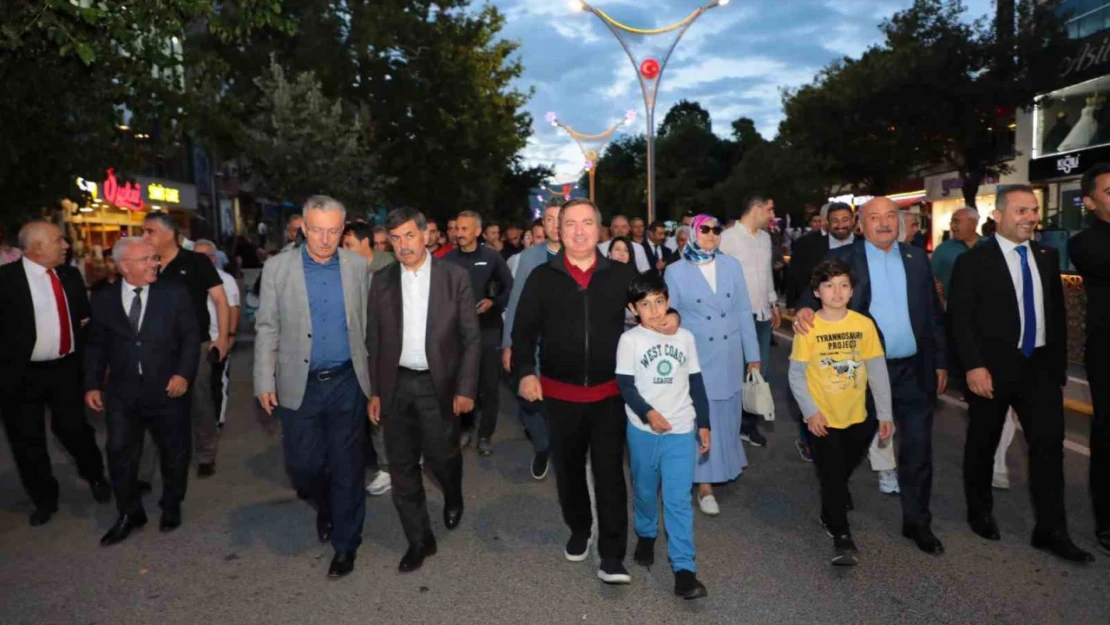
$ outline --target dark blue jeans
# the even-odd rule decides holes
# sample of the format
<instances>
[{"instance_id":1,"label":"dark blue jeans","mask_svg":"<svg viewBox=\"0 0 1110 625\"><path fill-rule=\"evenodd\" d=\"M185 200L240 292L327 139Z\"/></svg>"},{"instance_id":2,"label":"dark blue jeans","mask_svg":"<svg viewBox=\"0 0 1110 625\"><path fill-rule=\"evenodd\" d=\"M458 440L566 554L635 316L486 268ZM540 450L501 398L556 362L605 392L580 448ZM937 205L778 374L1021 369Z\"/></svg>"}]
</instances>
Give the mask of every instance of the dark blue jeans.
<instances>
[{"instance_id":1,"label":"dark blue jeans","mask_svg":"<svg viewBox=\"0 0 1110 625\"><path fill-rule=\"evenodd\" d=\"M353 552L359 547L365 515L365 499L366 401L352 367L325 380L320 380L310 372L302 405L296 410L280 407L276 410L283 426L283 446L287 467L295 487L301 492L308 492L318 510L331 515L333 525L332 544L337 552Z\"/></svg>"}]
</instances>

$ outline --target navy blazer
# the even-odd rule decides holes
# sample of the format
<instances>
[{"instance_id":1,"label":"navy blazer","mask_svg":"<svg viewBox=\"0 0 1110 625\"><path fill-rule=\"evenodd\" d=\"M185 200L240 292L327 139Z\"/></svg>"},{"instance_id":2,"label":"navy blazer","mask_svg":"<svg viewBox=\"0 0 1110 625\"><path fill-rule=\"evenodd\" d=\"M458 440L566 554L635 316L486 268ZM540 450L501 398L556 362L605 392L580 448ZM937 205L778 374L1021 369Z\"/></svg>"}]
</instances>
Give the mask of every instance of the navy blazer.
<instances>
[{"instance_id":1,"label":"navy blazer","mask_svg":"<svg viewBox=\"0 0 1110 625\"><path fill-rule=\"evenodd\" d=\"M23 382L23 375L37 341L34 306L26 272L22 259L0 266L0 316L0 375L0 390L14 393ZM83 322L89 318L89 302L81 275L74 267L60 264L55 270L63 286L70 312L71 334L75 341L75 353L79 358L84 348L85 328Z\"/></svg>"},{"instance_id":2,"label":"navy blazer","mask_svg":"<svg viewBox=\"0 0 1110 625\"><path fill-rule=\"evenodd\" d=\"M201 336L191 298L183 286L166 281L158 281L149 285L146 307L138 334L133 330L122 304L122 289L126 283L122 280L93 293L86 358L86 390L104 389L105 374L111 370L106 389L109 395L125 396L138 390L163 390L174 375L181 376L190 382L190 390L198 371ZM142 375L138 374L140 362L142 366Z\"/></svg>"},{"instance_id":3,"label":"navy blazer","mask_svg":"<svg viewBox=\"0 0 1110 625\"><path fill-rule=\"evenodd\" d=\"M1026 360L1018 347L1021 337L1021 322L1016 291L1006 260L996 239L992 237L957 258L949 293L948 311L951 317L954 343L966 369L986 367L994 378L1000 381L1017 382L1021 377L1021 366ZM1061 387L1067 383L1067 324L1058 251L1031 241L1030 246L1042 285L1046 361L1049 374Z\"/></svg>"},{"instance_id":4,"label":"navy blazer","mask_svg":"<svg viewBox=\"0 0 1110 625\"><path fill-rule=\"evenodd\" d=\"M947 369L946 347L943 315L937 295L930 263L924 250L904 243L897 243L902 257L906 275L907 298L911 324L917 346L917 357L922 386L930 396L934 396L937 388L935 371ZM870 317L869 309L872 299L869 271L864 238L858 237L853 244L830 250L824 258L844 261L853 271L853 295L849 303L849 309ZM820 309L820 303L809 289L800 294L798 308ZM879 328L880 339L885 341Z\"/></svg>"}]
</instances>

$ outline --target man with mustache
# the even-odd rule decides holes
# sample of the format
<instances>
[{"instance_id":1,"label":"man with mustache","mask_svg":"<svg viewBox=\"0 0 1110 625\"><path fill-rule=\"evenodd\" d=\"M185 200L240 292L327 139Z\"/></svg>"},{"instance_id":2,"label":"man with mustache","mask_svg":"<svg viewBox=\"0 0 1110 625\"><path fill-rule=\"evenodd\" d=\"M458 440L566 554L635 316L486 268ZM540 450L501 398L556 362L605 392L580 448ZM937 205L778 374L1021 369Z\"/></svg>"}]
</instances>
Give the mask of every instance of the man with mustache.
<instances>
[{"instance_id":1,"label":"man with mustache","mask_svg":"<svg viewBox=\"0 0 1110 625\"><path fill-rule=\"evenodd\" d=\"M929 506L932 483L932 431L935 397L946 389L947 372L943 320L929 261L921 249L897 241L899 216L897 204L888 198L877 197L862 206L860 217L864 239L829 252L828 257L847 263L858 277L848 309L868 315L876 322L883 340L891 386L895 424L899 435L897 461L903 516L902 534L927 553L938 555L944 552L943 543L932 533ZM814 312L818 305L813 293L803 293L794 324L794 331L804 335L812 329Z\"/></svg>"},{"instance_id":2,"label":"man with mustache","mask_svg":"<svg viewBox=\"0 0 1110 625\"><path fill-rule=\"evenodd\" d=\"M969 418L964 454L964 482L970 528L980 537L994 541L1000 540L999 528L992 514L993 503L991 486L995 451L1011 405L1022 424L1029 451L1029 481L1036 521L1031 540L1032 546L1071 562L1089 563L1094 557L1074 544L1069 537L1065 515L1063 461L1064 424L1062 387L1067 383L1067 328L1058 252L1032 241L1040 216L1039 202L1029 185L1011 185L1000 188L996 198L997 235L958 257L949 291L949 306L956 348L967 371Z\"/></svg>"}]
</instances>

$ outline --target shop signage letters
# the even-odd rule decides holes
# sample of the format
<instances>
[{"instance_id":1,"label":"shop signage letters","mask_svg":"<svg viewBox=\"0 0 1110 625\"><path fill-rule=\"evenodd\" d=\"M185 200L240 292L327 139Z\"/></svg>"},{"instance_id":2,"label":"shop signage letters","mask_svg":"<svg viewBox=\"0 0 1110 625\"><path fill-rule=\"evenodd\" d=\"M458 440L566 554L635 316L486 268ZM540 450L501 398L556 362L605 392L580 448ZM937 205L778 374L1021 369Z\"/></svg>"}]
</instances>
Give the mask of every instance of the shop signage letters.
<instances>
[{"instance_id":1,"label":"shop signage letters","mask_svg":"<svg viewBox=\"0 0 1110 625\"><path fill-rule=\"evenodd\" d=\"M108 168L106 180L103 185L104 189L104 198L110 203L123 208L134 211L143 211L142 185L130 181L121 186L117 179L113 168Z\"/></svg>"},{"instance_id":2,"label":"shop signage letters","mask_svg":"<svg viewBox=\"0 0 1110 625\"><path fill-rule=\"evenodd\" d=\"M176 188L166 186L159 184L153 183L148 185L147 190L148 198L152 201L160 201L175 204L180 204L180 190Z\"/></svg>"},{"instance_id":3,"label":"shop signage letters","mask_svg":"<svg viewBox=\"0 0 1110 625\"><path fill-rule=\"evenodd\" d=\"M1069 175L1074 171L1079 169L1080 163L1080 154L1072 154L1070 155L1066 155L1057 159L1056 166L1057 171L1065 175Z\"/></svg>"},{"instance_id":4,"label":"shop signage letters","mask_svg":"<svg viewBox=\"0 0 1110 625\"><path fill-rule=\"evenodd\" d=\"M78 188L83 192L88 194L93 199L98 199L98 187L97 183L78 177L76 181Z\"/></svg>"},{"instance_id":5,"label":"shop signage letters","mask_svg":"<svg viewBox=\"0 0 1110 625\"><path fill-rule=\"evenodd\" d=\"M1066 78L1074 74L1081 74L1099 66L1105 65L1110 58L1110 37L1104 37L1100 42L1089 41L1083 42L1075 56L1065 57L1061 67L1060 78Z\"/></svg>"}]
</instances>

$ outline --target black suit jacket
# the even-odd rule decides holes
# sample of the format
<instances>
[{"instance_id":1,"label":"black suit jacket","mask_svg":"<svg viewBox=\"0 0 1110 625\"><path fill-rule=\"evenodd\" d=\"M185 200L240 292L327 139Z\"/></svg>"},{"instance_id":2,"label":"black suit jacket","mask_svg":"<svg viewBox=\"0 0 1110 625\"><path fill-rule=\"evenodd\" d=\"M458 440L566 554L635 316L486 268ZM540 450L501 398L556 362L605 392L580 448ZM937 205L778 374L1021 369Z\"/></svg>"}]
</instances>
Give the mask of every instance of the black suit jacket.
<instances>
[{"instance_id":1,"label":"black suit jacket","mask_svg":"<svg viewBox=\"0 0 1110 625\"><path fill-rule=\"evenodd\" d=\"M651 269L655 270L656 264L660 259L667 265L671 264L679 258L677 253L667 248L665 244L660 244L661 254L661 258L656 256L654 249L654 245L646 238L643 246ZM659 271L660 276L663 272Z\"/></svg>"},{"instance_id":2,"label":"black suit jacket","mask_svg":"<svg viewBox=\"0 0 1110 625\"><path fill-rule=\"evenodd\" d=\"M481 343L479 324L469 273L459 266L431 256L431 269L425 347L430 373L440 401L443 418L453 418L453 398L457 395L470 398L477 396ZM374 274L369 293L366 336L369 364L371 397L381 397L382 413L387 417L393 413L393 402L402 347L404 318L401 279L402 264L397 262Z\"/></svg>"},{"instance_id":3,"label":"black suit jacket","mask_svg":"<svg viewBox=\"0 0 1110 625\"><path fill-rule=\"evenodd\" d=\"M17 391L23 380L23 374L30 360L37 338L33 302L29 284L22 260L0 266L0 324L0 391L11 393ZM83 322L89 319L89 302L80 273L73 267L62 265L54 268L63 286L70 312L71 332L78 357L83 353L85 341L85 327Z\"/></svg>"},{"instance_id":4,"label":"black suit jacket","mask_svg":"<svg viewBox=\"0 0 1110 625\"><path fill-rule=\"evenodd\" d=\"M91 303L92 312L86 354L85 390L104 390L105 373L110 370L106 391L111 396L127 396L141 390L164 389L175 374L189 380L191 387L198 371L200 334L191 298L185 288L175 283L159 281L149 285L146 307L138 334L133 331L122 303L123 279L94 293ZM138 374L140 362L142 366L142 375Z\"/></svg>"},{"instance_id":5,"label":"black suit jacket","mask_svg":"<svg viewBox=\"0 0 1110 625\"><path fill-rule=\"evenodd\" d=\"M789 267L786 294L787 308L796 308L800 299L803 294L811 291L810 280L813 270L819 262L825 258L829 251L828 235L818 230L800 237L793 245Z\"/></svg>"},{"instance_id":6,"label":"black suit jacket","mask_svg":"<svg viewBox=\"0 0 1110 625\"><path fill-rule=\"evenodd\" d=\"M937 385L935 370L947 368L946 349L943 316L934 284L931 266L925 252L919 248L903 243L897 243L902 258L906 276L907 296L911 325L917 347L917 358L922 387L930 397L935 396ZM871 285L864 238L859 237L853 244L830 250L825 258L841 260L851 267L853 274L853 296L849 303L849 309L871 317L869 311L872 299ZM808 288L799 298L798 308L819 309L820 303ZM881 340L883 332L879 329Z\"/></svg>"},{"instance_id":7,"label":"black suit jacket","mask_svg":"<svg viewBox=\"0 0 1110 625\"><path fill-rule=\"evenodd\" d=\"M961 255L956 262L949 291L948 309L953 327L954 342L966 369L986 367L996 380L1013 382L1020 379L1021 366L1026 360L1018 347L1021 327L1016 290L1000 245L993 237ZM1044 315L1046 361L1051 375L1062 387L1066 382L1066 319L1058 253L1055 249L1030 242L1042 286Z\"/></svg>"}]
</instances>

